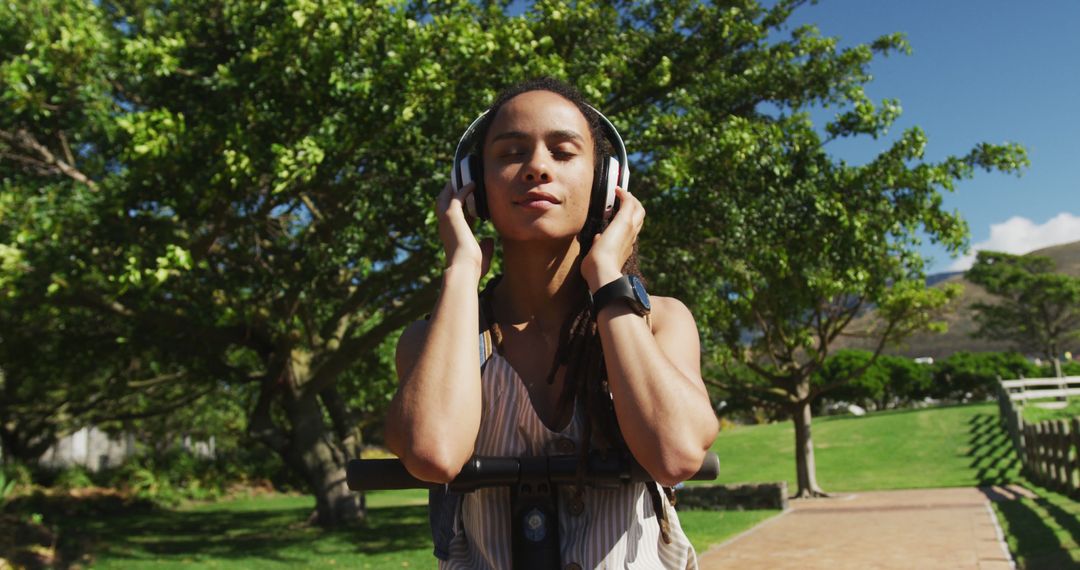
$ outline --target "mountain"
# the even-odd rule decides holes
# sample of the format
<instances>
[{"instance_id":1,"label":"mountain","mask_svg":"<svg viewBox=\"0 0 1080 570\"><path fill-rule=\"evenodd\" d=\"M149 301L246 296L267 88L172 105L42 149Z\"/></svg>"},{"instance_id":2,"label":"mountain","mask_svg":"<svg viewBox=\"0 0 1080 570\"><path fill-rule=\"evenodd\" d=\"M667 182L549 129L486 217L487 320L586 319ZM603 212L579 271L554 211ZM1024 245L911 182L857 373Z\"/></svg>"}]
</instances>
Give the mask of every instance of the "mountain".
<instances>
[{"instance_id":1,"label":"mountain","mask_svg":"<svg viewBox=\"0 0 1080 570\"><path fill-rule=\"evenodd\" d=\"M918 333L897 345L886 348L886 353L914 357L924 357L943 358L957 351L1001 351L1013 349L1010 344L971 338L972 333L977 330L972 305L978 302L994 303L995 298L979 286L966 280L961 272L930 276L927 281L930 286L939 287L954 283L962 284L964 290L951 312L941 317L948 325L948 331L942 334ZM1032 251L1028 254L1049 257L1056 263L1056 271L1080 277L1080 241ZM873 348L866 341L844 337L837 342L835 348ZM850 330L863 330L875 317L874 312L870 311L856 319L850 326ZM1080 355L1080 342L1066 349Z\"/></svg>"},{"instance_id":2,"label":"mountain","mask_svg":"<svg viewBox=\"0 0 1080 570\"><path fill-rule=\"evenodd\" d=\"M958 276L962 276L964 272L962 271L956 271L952 272L947 272L939 273L927 276L926 281L926 286L933 286L952 277Z\"/></svg>"}]
</instances>

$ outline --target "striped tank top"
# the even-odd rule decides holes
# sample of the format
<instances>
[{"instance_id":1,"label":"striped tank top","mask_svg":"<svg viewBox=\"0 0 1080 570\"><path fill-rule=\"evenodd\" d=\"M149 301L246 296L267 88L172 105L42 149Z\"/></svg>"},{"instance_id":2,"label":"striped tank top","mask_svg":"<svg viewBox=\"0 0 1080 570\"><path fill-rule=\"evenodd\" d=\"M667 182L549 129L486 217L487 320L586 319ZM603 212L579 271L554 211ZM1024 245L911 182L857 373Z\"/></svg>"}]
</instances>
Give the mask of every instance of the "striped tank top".
<instances>
[{"instance_id":1,"label":"striped tank top","mask_svg":"<svg viewBox=\"0 0 1080 570\"><path fill-rule=\"evenodd\" d=\"M642 482L607 488L586 486L579 497L573 485L559 488L558 507L561 561L564 568L640 569L697 569L696 555L667 497L661 494L661 503L668 516L670 544L662 539L651 496ZM507 360L490 349L490 337L486 332L481 335L482 386L483 402L481 423L475 446L475 454L483 456L531 456L573 453L583 433L587 419L581 406L576 404L571 422L561 431L551 431L536 414L523 382ZM511 569L511 508L509 487L482 488L462 495L439 524L452 527L441 529L448 540L439 557L439 569Z\"/></svg>"}]
</instances>

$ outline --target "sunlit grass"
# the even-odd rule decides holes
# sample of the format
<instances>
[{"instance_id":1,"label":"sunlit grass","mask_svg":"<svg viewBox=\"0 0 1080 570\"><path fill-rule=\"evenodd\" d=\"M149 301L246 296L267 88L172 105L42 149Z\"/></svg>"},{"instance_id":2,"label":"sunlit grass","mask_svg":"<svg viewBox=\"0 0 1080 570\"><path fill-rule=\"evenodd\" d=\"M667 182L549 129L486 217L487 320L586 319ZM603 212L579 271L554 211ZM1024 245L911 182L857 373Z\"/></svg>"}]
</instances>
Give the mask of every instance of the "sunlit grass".
<instances>
[{"instance_id":1,"label":"sunlit grass","mask_svg":"<svg viewBox=\"0 0 1080 570\"><path fill-rule=\"evenodd\" d=\"M1022 409L1022 414L1026 423L1037 423L1048 420L1057 420L1062 419L1071 420L1072 418L1080 416L1080 398L1072 398L1067 401L1066 407L1062 408L1044 408L1037 404L1051 402L1058 402L1052 399L1048 400L1033 400L1026 403Z\"/></svg>"},{"instance_id":2,"label":"sunlit grass","mask_svg":"<svg viewBox=\"0 0 1080 570\"><path fill-rule=\"evenodd\" d=\"M818 481L826 491L847 491L969 486L1014 480L1018 475L1018 466L1006 435L997 426L998 416L995 404L975 404L929 409L892 411L870 414L864 417L838 416L814 418L812 428ZM787 481L790 493L795 491L794 431L791 421L760 426L738 427L722 431L713 447L720 457L721 468L718 483Z\"/></svg>"}]
</instances>

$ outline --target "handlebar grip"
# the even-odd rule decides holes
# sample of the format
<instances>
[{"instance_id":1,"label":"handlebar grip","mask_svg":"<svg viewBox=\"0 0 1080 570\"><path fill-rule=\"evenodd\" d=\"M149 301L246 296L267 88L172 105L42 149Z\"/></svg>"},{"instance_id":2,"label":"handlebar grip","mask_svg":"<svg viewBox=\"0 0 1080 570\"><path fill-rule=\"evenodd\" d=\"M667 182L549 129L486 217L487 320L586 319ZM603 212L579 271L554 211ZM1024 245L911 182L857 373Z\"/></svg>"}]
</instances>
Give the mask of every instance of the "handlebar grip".
<instances>
[{"instance_id":1,"label":"handlebar grip","mask_svg":"<svg viewBox=\"0 0 1080 570\"><path fill-rule=\"evenodd\" d=\"M428 488L439 486L435 484L417 479L410 474L399 459L370 459L366 460L352 460L347 463L346 470L347 484L350 490L359 491L403 489Z\"/></svg>"},{"instance_id":2,"label":"handlebar grip","mask_svg":"<svg viewBox=\"0 0 1080 570\"><path fill-rule=\"evenodd\" d=\"M698 472L689 479L691 480L714 480L718 477L720 468L719 459L716 453L711 451L706 454L702 465Z\"/></svg>"}]
</instances>

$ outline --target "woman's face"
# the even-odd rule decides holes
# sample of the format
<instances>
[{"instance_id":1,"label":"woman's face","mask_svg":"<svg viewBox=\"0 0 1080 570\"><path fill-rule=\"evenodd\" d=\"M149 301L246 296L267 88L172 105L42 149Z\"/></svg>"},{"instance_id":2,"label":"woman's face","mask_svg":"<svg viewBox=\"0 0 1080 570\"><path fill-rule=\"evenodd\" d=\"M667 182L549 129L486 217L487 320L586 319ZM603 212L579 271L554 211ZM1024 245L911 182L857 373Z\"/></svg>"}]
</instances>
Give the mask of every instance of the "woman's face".
<instances>
[{"instance_id":1,"label":"woman's face","mask_svg":"<svg viewBox=\"0 0 1080 570\"><path fill-rule=\"evenodd\" d=\"M547 91L530 91L510 99L499 109L486 135L483 152L484 180L491 219L502 239L529 240L572 237L578 234L586 221L594 171L594 143L587 121L575 104L557 94Z\"/></svg>"}]
</instances>

